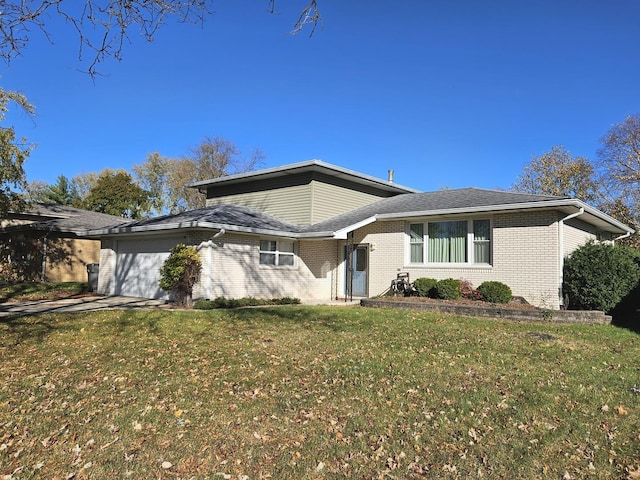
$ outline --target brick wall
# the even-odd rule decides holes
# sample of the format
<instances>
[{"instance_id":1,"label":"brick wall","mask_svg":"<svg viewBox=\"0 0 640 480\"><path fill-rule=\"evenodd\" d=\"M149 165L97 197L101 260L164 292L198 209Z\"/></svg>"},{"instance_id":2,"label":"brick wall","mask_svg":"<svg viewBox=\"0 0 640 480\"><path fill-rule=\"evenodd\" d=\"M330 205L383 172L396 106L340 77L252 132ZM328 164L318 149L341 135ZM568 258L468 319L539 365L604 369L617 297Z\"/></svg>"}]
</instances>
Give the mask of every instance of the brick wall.
<instances>
[{"instance_id":1,"label":"brick wall","mask_svg":"<svg viewBox=\"0 0 640 480\"><path fill-rule=\"evenodd\" d=\"M210 234L202 238L194 237L190 239L192 243L197 245L203 262L203 270L200 280L194 289L194 298L207 298L211 299L221 296L229 298L238 298L250 296L261 298L271 298L287 296L300 298L304 300L315 299L330 300L333 275L335 268L335 241L298 242L298 256L296 265L291 267L276 267L259 264L259 247L260 237L231 233L227 233L217 238L209 241Z\"/></svg>"},{"instance_id":2,"label":"brick wall","mask_svg":"<svg viewBox=\"0 0 640 480\"><path fill-rule=\"evenodd\" d=\"M564 228L563 251L565 257L571 254L575 249L591 240L597 240L597 229L593 226L579 220L579 218L573 218L564 223Z\"/></svg>"},{"instance_id":3,"label":"brick wall","mask_svg":"<svg viewBox=\"0 0 640 480\"><path fill-rule=\"evenodd\" d=\"M407 241L405 221L376 222L357 231L355 237L357 243L370 244L369 297L385 293L388 289L391 281L399 271L408 271L412 280L421 277L426 277L438 279L453 278L468 280L476 287L481 283L488 280L500 281L510 286L514 294L525 297L530 303L549 308L559 308L559 287L558 232L557 213L552 211L495 214L492 218L493 248L493 262L491 266L442 266L408 266L406 258Z\"/></svg>"},{"instance_id":4,"label":"brick wall","mask_svg":"<svg viewBox=\"0 0 640 480\"><path fill-rule=\"evenodd\" d=\"M98 279L98 293L105 295L115 295L115 281L116 255L114 247L114 240L109 238L105 238L101 240L100 260L100 267Z\"/></svg>"}]
</instances>

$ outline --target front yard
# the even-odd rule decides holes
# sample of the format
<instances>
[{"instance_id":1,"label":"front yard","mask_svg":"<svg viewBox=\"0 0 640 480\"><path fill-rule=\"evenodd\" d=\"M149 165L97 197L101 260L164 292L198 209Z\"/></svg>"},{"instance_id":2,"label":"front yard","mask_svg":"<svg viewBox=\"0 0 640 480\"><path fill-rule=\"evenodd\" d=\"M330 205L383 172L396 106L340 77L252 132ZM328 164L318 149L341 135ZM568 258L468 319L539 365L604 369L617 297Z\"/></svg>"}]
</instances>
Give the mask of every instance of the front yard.
<instances>
[{"instance_id":1,"label":"front yard","mask_svg":"<svg viewBox=\"0 0 640 480\"><path fill-rule=\"evenodd\" d=\"M640 479L640 336L627 330L601 325L563 325L474 319L434 313L351 307L287 307L210 311L115 311L0 320L0 479L45 478L218 478L222 479L295 478L613 478Z\"/></svg>"}]
</instances>

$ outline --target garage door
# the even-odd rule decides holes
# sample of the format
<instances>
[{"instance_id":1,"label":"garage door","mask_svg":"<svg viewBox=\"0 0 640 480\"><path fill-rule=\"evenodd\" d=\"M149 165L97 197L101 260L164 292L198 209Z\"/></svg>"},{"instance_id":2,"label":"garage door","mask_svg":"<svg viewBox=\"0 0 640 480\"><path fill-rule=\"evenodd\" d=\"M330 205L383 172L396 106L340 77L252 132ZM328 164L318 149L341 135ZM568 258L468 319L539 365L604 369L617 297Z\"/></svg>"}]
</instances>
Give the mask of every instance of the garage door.
<instances>
[{"instance_id":1,"label":"garage door","mask_svg":"<svg viewBox=\"0 0 640 480\"><path fill-rule=\"evenodd\" d=\"M160 274L160 269L170 253L171 248L182 241L182 237L166 237L162 238L153 238L122 240L118 241L117 250L118 248L116 271L116 295L149 298L168 298L167 292L159 288Z\"/></svg>"}]
</instances>

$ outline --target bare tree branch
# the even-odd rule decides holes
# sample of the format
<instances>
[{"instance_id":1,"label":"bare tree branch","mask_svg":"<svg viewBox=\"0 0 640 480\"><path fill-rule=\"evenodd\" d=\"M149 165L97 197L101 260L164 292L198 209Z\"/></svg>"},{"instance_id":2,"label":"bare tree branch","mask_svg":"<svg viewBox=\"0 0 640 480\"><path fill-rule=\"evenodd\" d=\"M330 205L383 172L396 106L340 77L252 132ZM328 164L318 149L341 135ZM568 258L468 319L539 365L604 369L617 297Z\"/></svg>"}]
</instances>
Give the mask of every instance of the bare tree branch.
<instances>
[{"instance_id":1,"label":"bare tree branch","mask_svg":"<svg viewBox=\"0 0 640 480\"><path fill-rule=\"evenodd\" d=\"M156 32L170 17L180 22L202 23L207 15L213 0L86 0L82 1L44 0L0 0L0 57L8 62L19 55L28 44L34 30L40 31L51 43L52 39L48 25L50 19L46 14L54 12L74 28L79 37L79 59L83 60L86 50L92 51L92 57L89 61L88 74L96 75L96 66L108 57L121 60L124 45L129 39L131 29L136 28L146 41L152 41Z\"/></svg>"},{"instance_id":2,"label":"bare tree branch","mask_svg":"<svg viewBox=\"0 0 640 480\"><path fill-rule=\"evenodd\" d=\"M322 19L317 2L317 0L310 0L308 5L303 9L297 21L295 22L291 33L296 34L303 30L308 24L311 27L310 36L314 35L317 26L322 24ZM269 13L276 13L276 0L269 0Z\"/></svg>"}]
</instances>

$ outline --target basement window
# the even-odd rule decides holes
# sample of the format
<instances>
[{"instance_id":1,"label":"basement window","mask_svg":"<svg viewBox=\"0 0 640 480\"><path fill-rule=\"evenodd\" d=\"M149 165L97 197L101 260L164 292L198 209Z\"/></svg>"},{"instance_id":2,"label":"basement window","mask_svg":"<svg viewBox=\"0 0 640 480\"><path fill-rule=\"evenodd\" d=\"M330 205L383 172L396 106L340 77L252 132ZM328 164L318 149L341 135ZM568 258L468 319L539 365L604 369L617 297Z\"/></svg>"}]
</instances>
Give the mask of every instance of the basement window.
<instances>
[{"instance_id":1,"label":"basement window","mask_svg":"<svg viewBox=\"0 0 640 480\"><path fill-rule=\"evenodd\" d=\"M283 266L294 266L294 241L260 240L260 265Z\"/></svg>"}]
</instances>

